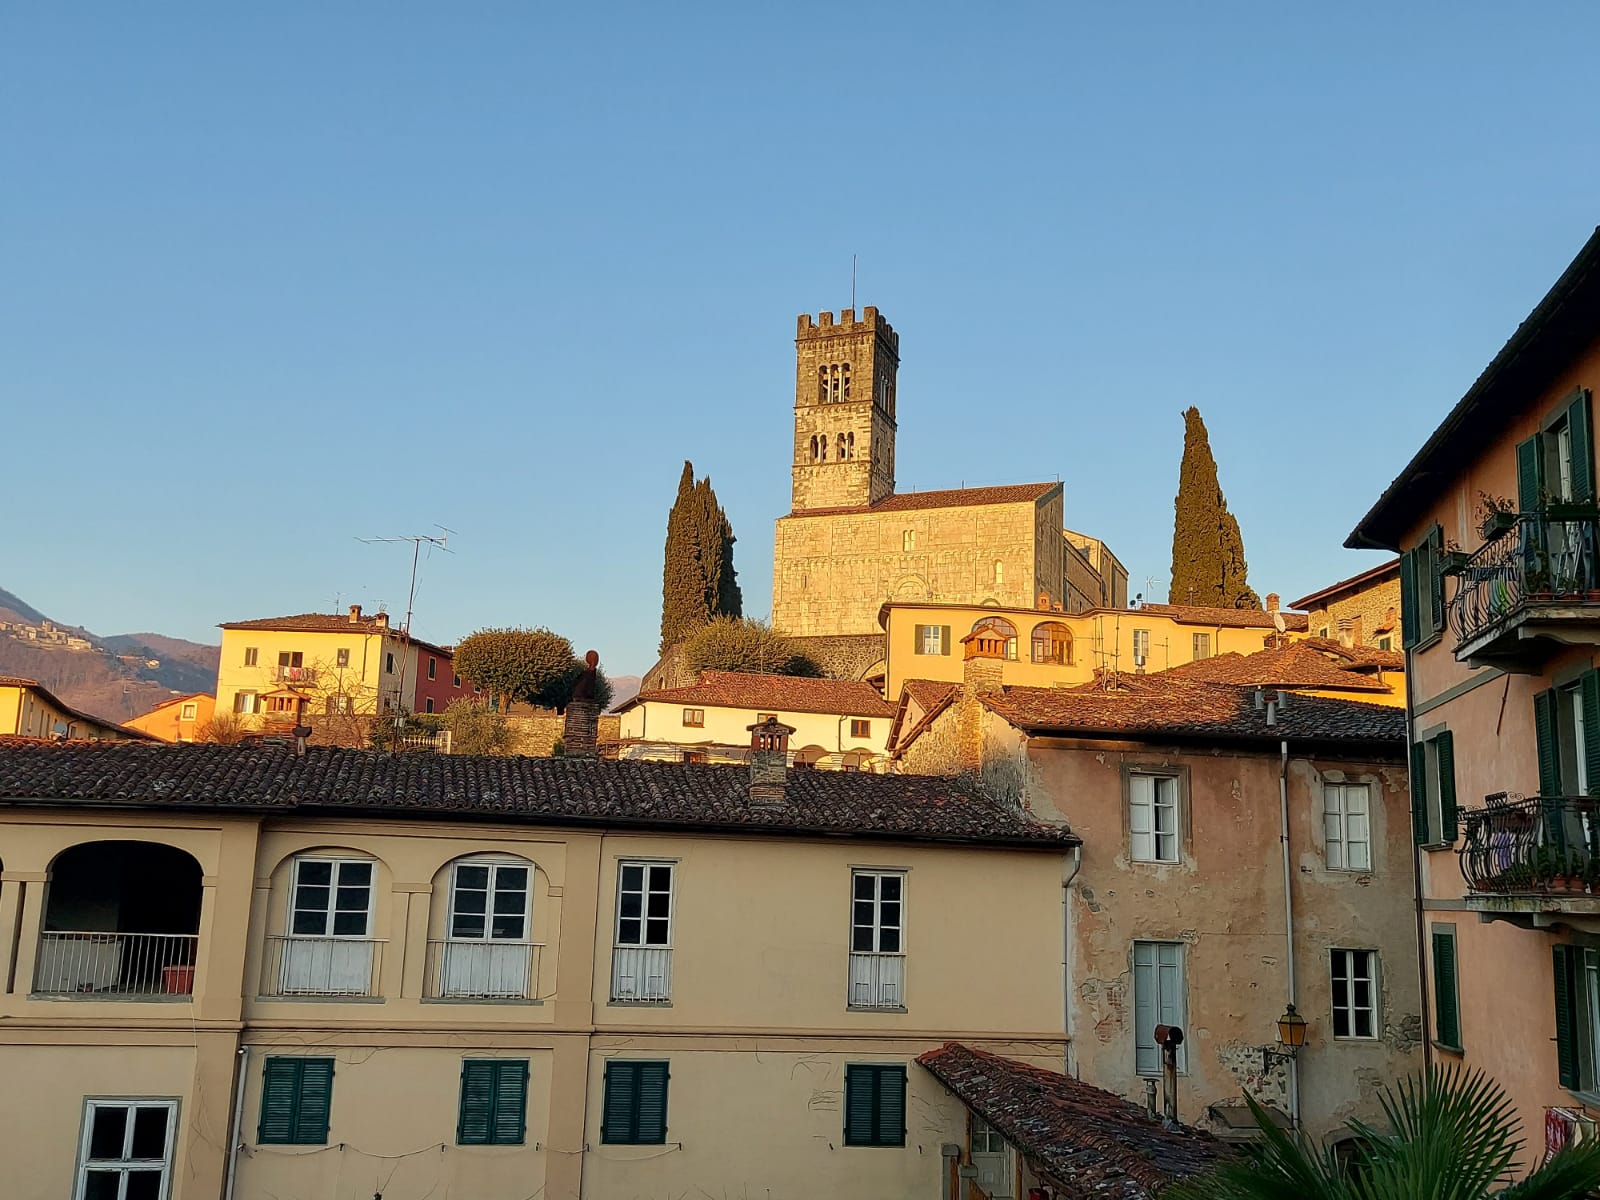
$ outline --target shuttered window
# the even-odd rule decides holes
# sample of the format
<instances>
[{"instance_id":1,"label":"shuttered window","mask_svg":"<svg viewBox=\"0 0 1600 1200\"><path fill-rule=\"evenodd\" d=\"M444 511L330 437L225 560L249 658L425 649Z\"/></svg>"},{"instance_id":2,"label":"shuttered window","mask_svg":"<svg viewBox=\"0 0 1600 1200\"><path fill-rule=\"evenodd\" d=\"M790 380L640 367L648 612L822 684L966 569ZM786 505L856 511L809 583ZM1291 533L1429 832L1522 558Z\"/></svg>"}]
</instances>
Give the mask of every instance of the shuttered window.
<instances>
[{"instance_id":1,"label":"shuttered window","mask_svg":"<svg viewBox=\"0 0 1600 1200\"><path fill-rule=\"evenodd\" d=\"M846 1071L844 1142L848 1146L901 1146L905 1145L906 1069L902 1064L847 1064Z\"/></svg>"},{"instance_id":2,"label":"shuttered window","mask_svg":"<svg viewBox=\"0 0 1600 1200\"><path fill-rule=\"evenodd\" d=\"M601 1142L608 1144L664 1144L666 1139L667 1089L669 1074L667 1062L612 1060L605 1065Z\"/></svg>"},{"instance_id":3,"label":"shuttered window","mask_svg":"<svg viewBox=\"0 0 1600 1200\"><path fill-rule=\"evenodd\" d=\"M1577 955L1572 947L1557 944L1553 949L1553 976L1555 995L1556 1033L1559 1084L1570 1089L1577 1089L1581 1083L1578 1048L1579 1020Z\"/></svg>"},{"instance_id":4,"label":"shuttered window","mask_svg":"<svg viewBox=\"0 0 1600 1200\"><path fill-rule=\"evenodd\" d=\"M1454 926L1434 926L1432 933L1433 973L1435 1016L1434 1041L1441 1046L1459 1050L1462 1046L1459 1018L1459 996Z\"/></svg>"},{"instance_id":5,"label":"shuttered window","mask_svg":"<svg viewBox=\"0 0 1600 1200\"><path fill-rule=\"evenodd\" d=\"M1524 513L1535 513L1550 503L1586 503L1595 500L1595 474L1590 393L1579 387L1547 416L1540 432L1518 444L1516 450L1518 509Z\"/></svg>"},{"instance_id":6,"label":"shuttered window","mask_svg":"<svg viewBox=\"0 0 1600 1200\"><path fill-rule=\"evenodd\" d=\"M1133 945L1136 1070L1139 1075L1156 1075L1162 1071L1161 1048L1154 1037L1157 1025L1185 1026L1185 989L1183 947L1180 943L1136 941ZM1177 1047L1178 1069L1186 1070L1186 1045Z\"/></svg>"},{"instance_id":7,"label":"shuttered window","mask_svg":"<svg viewBox=\"0 0 1600 1200\"><path fill-rule=\"evenodd\" d=\"M1541 796L1549 797L1591 795L1600 783L1600 671L1592 669L1585 672L1576 683L1538 693L1534 698L1534 723Z\"/></svg>"},{"instance_id":8,"label":"shuttered window","mask_svg":"<svg viewBox=\"0 0 1600 1200\"><path fill-rule=\"evenodd\" d=\"M1453 844L1459 834L1459 817L1453 755L1453 734L1446 730L1412 746L1409 777L1414 842L1420 846Z\"/></svg>"},{"instance_id":9,"label":"shuttered window","mask_svg":"<svg viewBox=\"0 0 1600 1200\"><path fill-rule=\"evenodd\" d=\"M1444 623L1444 583L1440 570L1443 554L1443 528L1435 524L1418 545L1402 553L1400 562L1402 645L1407 649L1428 642L1442 631Z\"/></svg>"},{"instance_id":10,"label":"shuttered window","mask_svg":"<svg viewBox=\"0 0 1600 1200\"><path fill-rule=\"evenodd\" d=\"M268 1057L264 1064L262 1104L258 1129L258 1143L324 1145L328 1140L334 1058L293 1057Z\"/></svg>"},{"instance_id":11,"label":"shuttered window","mask_svg":"<svg viewBox=\"0 0 1600 1200\"><path fill-rule=\"evenodd\" d=\"M462 1069L457 1141L458 1145L519 1145L524 1142L526 1126L526 1102L529 1065L526 1060L464 1060Z\"/></svg>"},{"instance_id":12,"label":"shuttered window","mask_svg":"<svg viewBox=\"0 0 1600 1200\"><path fill-rule=\"evenodd\" d=\"M914 651L919 655L950 655L951 627L947 625L920 625L915 625Z\"/></svg>"}]
</instances>

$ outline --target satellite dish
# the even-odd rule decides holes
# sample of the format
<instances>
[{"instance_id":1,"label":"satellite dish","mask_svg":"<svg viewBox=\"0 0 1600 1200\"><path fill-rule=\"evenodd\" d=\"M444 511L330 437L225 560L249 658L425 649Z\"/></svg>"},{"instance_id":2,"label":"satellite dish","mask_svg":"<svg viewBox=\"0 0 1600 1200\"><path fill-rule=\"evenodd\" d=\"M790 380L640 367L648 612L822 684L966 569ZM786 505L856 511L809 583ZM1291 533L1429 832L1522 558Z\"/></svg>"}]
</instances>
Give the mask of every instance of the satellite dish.
<instances>
[{"instance_id":1,"label":"satellite dish","mask_svg":"<svg viewBox=\"0 0 1600 1200\"><path fill-rule=\"evenodd\" d=\"M1275 610L1272 614L1273 624L1277 632L1281 634L1286 631L1286 624L1281 612Z\"/></svg>"}]
</instances>

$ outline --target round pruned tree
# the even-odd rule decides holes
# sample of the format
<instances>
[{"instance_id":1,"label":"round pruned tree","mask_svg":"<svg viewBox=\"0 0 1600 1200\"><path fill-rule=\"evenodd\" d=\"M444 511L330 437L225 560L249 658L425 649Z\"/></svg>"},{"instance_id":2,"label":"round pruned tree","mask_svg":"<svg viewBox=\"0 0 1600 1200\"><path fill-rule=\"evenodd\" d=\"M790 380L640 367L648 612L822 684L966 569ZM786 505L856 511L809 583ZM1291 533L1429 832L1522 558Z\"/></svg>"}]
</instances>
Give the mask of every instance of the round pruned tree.
<instances>
[{"instance_id":1,"label":"round pruned tree","mask_svg":"<svg viewBox=\"0 0 1600 1200\"><path fill-rule=\"evenodd\" d=\"M570 689L576 657L570 640L544 628L491 628L478 631L461 640L455 649L454 670L498 703L500 712L504 714L515 701L555 708L565 703L564 688Z\"/></svg>"},{"instance_id":2,"label":"round pruned tree","mask_svg":"<svg viewBox=\"0 0 1600 1200\"><path fill-rule=\"evenodd\" d=\"M711 620L691 636L685 644L685 652L689 666L696 671L719 670L748 673L814 676L820 674L817 666L784 635L775 631L765 622L756 619L721 616Z\"/></svg>"}]
</instances>

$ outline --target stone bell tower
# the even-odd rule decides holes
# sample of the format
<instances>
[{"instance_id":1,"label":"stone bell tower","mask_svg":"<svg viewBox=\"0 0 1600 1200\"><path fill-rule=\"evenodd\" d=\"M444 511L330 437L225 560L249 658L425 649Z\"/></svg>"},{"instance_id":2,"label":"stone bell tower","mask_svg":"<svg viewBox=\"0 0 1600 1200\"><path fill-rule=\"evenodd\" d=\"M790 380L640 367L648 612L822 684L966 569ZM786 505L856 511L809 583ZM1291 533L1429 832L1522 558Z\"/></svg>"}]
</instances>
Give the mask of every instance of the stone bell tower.
<instances>
[{"instance_id":1,"label":"stone bell tower","mask_svg":"<svg viewBox=\"0 0 1600 1200\"><path fill-rule=\"evenodd\" d=\"M822 312L815 323L809 313L798 316L796 351L795 433L792 463L792 513L869 506L894 493L895 398L899 337L873 306L868 306L857 321L854 309L843 309L836 324L831 312Z\"/></svg>"}]
</instances>

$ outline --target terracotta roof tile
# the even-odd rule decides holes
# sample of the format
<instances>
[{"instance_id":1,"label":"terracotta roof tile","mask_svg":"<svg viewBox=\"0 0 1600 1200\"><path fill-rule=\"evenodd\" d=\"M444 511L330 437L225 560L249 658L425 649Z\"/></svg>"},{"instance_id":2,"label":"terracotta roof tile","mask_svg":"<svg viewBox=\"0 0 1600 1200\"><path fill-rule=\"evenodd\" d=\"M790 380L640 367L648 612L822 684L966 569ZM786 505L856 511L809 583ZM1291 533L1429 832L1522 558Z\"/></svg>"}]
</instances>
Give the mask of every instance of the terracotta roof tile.
<instances>
[{"instance_id":1,"label":"terracotta roof tile","mask_svg":"<svg viewBox=\"0 0 1600 1200\"><path fill-rule=\"evenodd\" d=\"M1199 1175L1230 1157L1232 1152L1209 1133L1187 1128L1168 1129L1139 1107L1114 1094L1065 1075L952 1042L918 1057L917 1061L1020 1152L1067 1200L1146 1200L1176 1179Z\"/></svg>"},{"instance_id":2,"label":"terracotta roof tile","mask_svg":"<svg viewBox=\"0 0 1600 1200\"><path fill-rule=\"evenodd\" d=\"M114 721L97 717L65 703L37 680L18 676L0 675L0 687L18 687L36 690L52 705L75 718L102 728L115 730L130 739L160 741L152 735L134 728L120 725Z\"/></svg>"},{"instance_id":3,"label":"terracotta roof tile","mask_svg":"<svg viewBox=\"0 0 1600 1200\"><path fill-rule=\"evenodd\" d=\"M1399 558L1391 558L1385 562L1350 577L1335 582L1292 602L1291 607L1297 609L1310 609L1316 607L1317 603L1348 589L1353 589L1361 585L1385 580L1390 576L1399 579Z\"/></svg>"},{"instance_id":4,"label":"terracotta roof tile","mask_svg":"<svg viewBox=\"0 0 1600 1200\"><path fill-rule=\"evenodd\" d=\"M1031 733L1112 734L1125 737L1174 737L1245 742L1274 742L1281 739L1334 743L1354 742L1391 747L1397 757L1404 751L1407 718L1402 707L1296 694L1268 728L1264 712L1255 709L1254 688L1184 679L1170 671L1149 675L1115 677L1114 687L1098 682L1075 688L1009 688L982 698L986 706L1017 727Z\"/></svg>"},{"instance_id":5,"label":"terracotta roof tile","mask_svg":"<svg viewBox=\"0 0 1600 1200\"><path fill-rule=\"evenodd\" d=\"M1144 603L1135 611L1167 616L1181 623L1217 627L1274 629L1273 614L1262 610L1258 610L1186 605ZM1308 613L1281 611L1280 615L1284 618L1286 630L1294 632L1306 632L1309 627Z\"/></svg>"},{"instance_id":6,"label":"terracotta roof tile","mask_svg":"<svg viewBox=\"0 0 1600 1200\"><path fill-rule=\"evenodd\" d=\"M357 633L363 635L386 634L399 639L403 634L398 626L377 627L377 614L364 614L352 622L347 614L306 613L294 615L221 623L218 628L229 630L252 630L325 633ZM441 646L411 635L409 639L412 644L446 657L454 655L452 648Z\"/></svg>"},{"instance_id":7,"label":"terracotta roof tile","mask_svg":"<svg viewBox=\"0 0 1600 1200\"><path fill-rule=\"evenodd\" d=\"M814 713L886 718L893 717L896 707L884 699L873 685L864 681L839 680L710 670L703 672L700 682L688 687L642 692L616 709L621 712L645 702L753 709L761 711Z\"/></svg>"},{"instance_id":8,"label":"terracotta roof tile","mask_svg":"<svg viewBox=\"0 0 1600 1200\"><path fill-rule=\"evenodd\" d=\"M1251 686L1306 688L1387 693L1392 689L1373 676L1361 673L1349 657L1332 658L1327 650L1300 641L1278 649L1263 650L1247 655L1229 653L1196 660L1159 672L1162 677Z\"/></svg>"},{"instance_id":9,"label":"terracotta roof tile","mask_svg":"<svg viewBox=\"0 0 1600 1200\"><path fill-rule=\"evenodd\" d=\"M877 513L1035 502L1062 486L1057 482L1040 483L913 492L891 495L870 506L865 505L793 511L792 516L816 516L847 513Z\"/></svg>"},{"instance_id":10,"label":"terracotta roof tile","mask_svg":"<svg viewBox=\"0 0 1600 1200\"><path fill-rule=\"evenodd\" d=\"M394 818L466 817L511 822L604 828L709 829L767 835L819 834L1060 849L1079 840L1066 826L1044 824L940 778L801 769L789 772L784 805L753 809L748 802L749 772L746 767L629 761L391 753L313 746L300 758L291 747L258 743L228 746L151 743L62 742L0 746L0 803L70 803L181 809L195 808L336 815L356 813Z\"/></svg>"},{"instance_id":11,"label":"terracotta roof tile","mask_svg":"<svg viewBox=\"0 0 1600 1200\"><path fill-rule=\"evenodd\" d=\"M1345 646L1333 639L1317 638L1306 638L1302 644L1345 659L1352 669L1374 669L1403 671L1406 667L1406 658L1403 652L1362 645Z\"/></svg>"}]
</instances>

